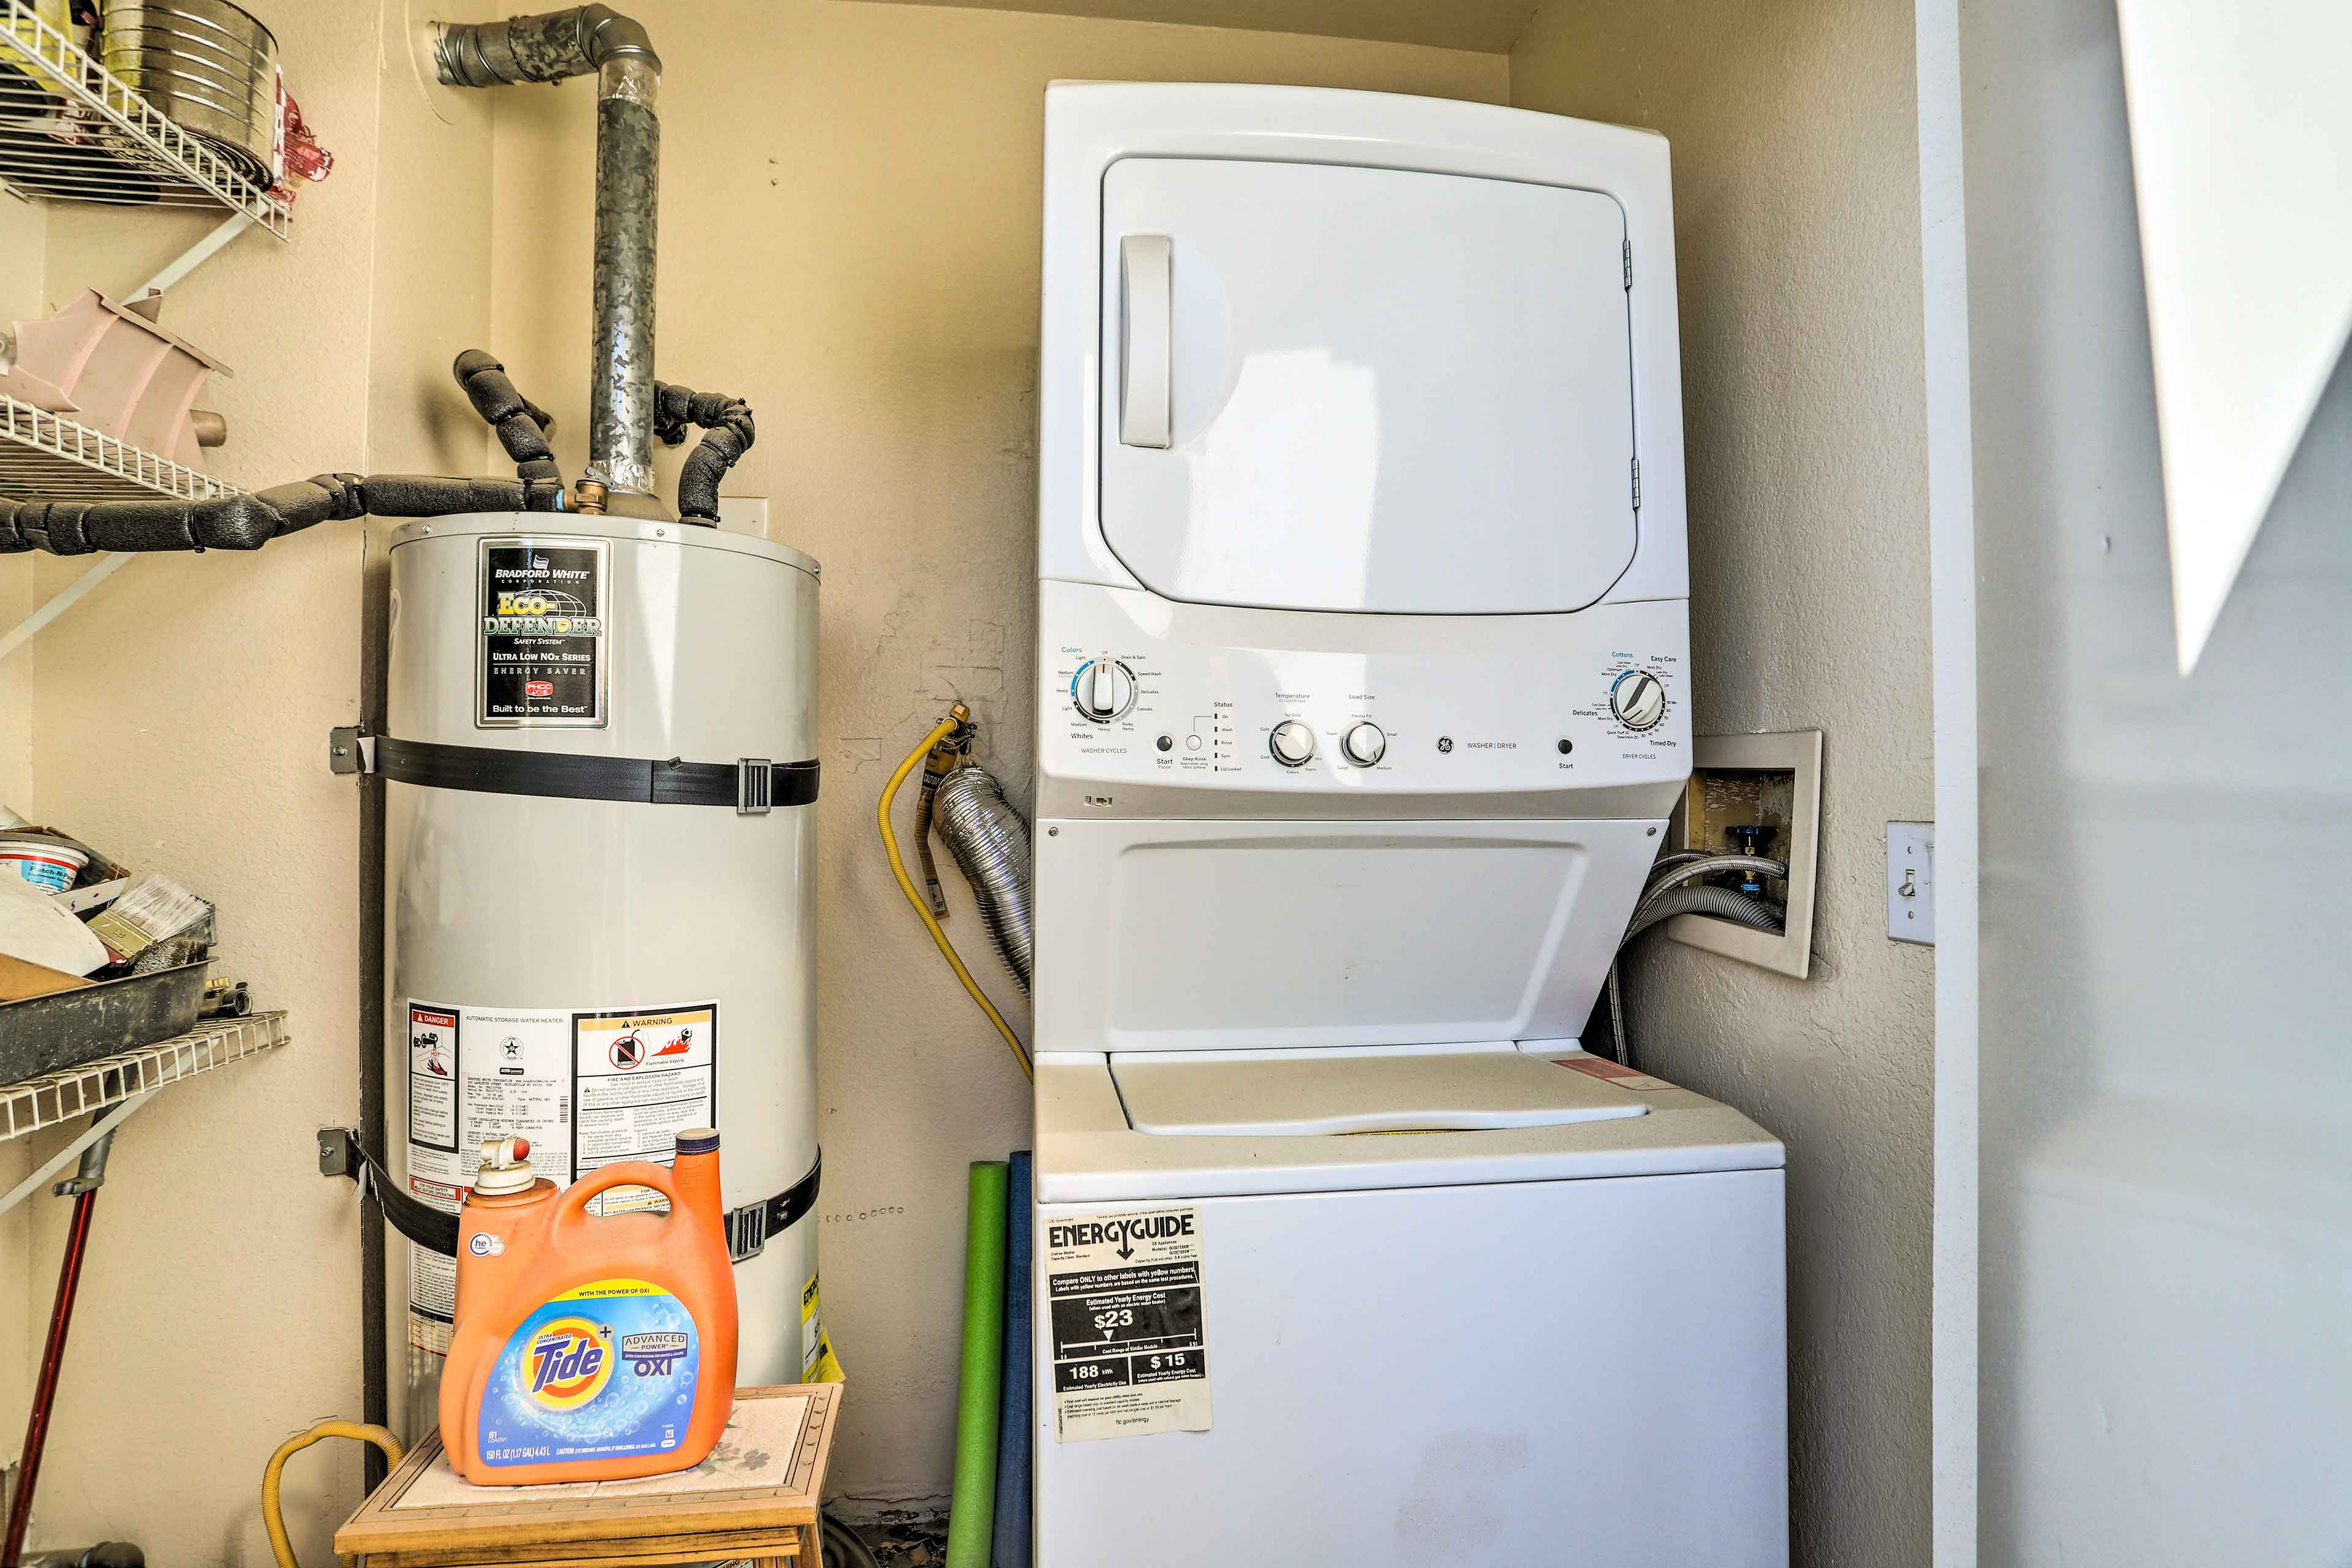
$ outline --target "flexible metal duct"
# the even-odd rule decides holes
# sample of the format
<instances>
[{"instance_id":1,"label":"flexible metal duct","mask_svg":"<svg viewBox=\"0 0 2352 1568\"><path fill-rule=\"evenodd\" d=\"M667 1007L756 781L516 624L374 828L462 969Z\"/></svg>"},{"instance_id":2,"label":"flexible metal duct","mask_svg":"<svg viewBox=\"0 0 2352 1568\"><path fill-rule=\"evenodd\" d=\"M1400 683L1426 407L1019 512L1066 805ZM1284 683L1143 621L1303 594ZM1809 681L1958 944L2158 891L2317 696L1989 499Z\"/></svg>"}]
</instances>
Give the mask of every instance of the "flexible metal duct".
<instances>
[{"instance_id":1,"label":"flexible metal duct","mask_svg":"<svg viewBox=\"0 0 2352 1568\"><path fill-rule=\"evenodd\" d=\"M933 805L933 822L971 887L999 957L1025 994L1031 984L1033 920L1031 895L1032 845L1027 825L1004 797L996 780L975 763L949 772L939 783Z\"/></svg>"}]
</instances>

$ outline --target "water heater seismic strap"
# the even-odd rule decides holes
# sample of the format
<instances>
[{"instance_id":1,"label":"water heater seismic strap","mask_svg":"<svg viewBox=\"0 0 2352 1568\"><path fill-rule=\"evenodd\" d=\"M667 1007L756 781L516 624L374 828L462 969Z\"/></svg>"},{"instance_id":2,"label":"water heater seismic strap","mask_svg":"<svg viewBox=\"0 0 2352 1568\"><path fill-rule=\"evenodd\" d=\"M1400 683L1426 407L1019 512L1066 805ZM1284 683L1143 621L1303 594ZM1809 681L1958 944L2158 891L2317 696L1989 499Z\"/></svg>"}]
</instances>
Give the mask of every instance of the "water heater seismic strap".
<instances>
[{"instance_id":1,"label":"water heater seismic strap","mask_svg":"<svg viewBox=\"0 0 2352 1568\"><path fill-rule=\"evenodd\" d=\"M730 763L693 763L681 760L593 756L418 742L383 737L375 742L376 772L387 780L428 787L551 797L665 805L729 806L747 815L813 803L817 797L821 765L817 760L781 763L748 758Z\"/></svg>"},{"instance_id":2,"label":"water heater seismic strap","mask_svg":"<svg viewBox=\"0 0 2352 1568\"><path fill-rule=\"evenodd\" d=\"M363 1192L373 1190L387 1221L406 1239L435 1253L454 1258L457 1251L458 1215L436 1209L414 1197L394 1178L381 1159L365 1146L354 1130L347 1133L351 1151L361 1162L357 1168L345 1168L341 1172L359 1184Z\"/></svg>"},{"instance_id":3,"label":"water heater seismic strap","mask_svg":"<svg viewBox=\"0 0 2352 1568\"><path fill-rule=\"evenodd\" d=\"M373 1192L394 1228L411 1242L446 1257L457 1256L459 1227L458 1216L426 1205L406 1193L375 1155L354 1134L351 1134L351 1147L361 1162L360 1168L343 1173ZM723 1220L731 1259L739 1263L761 1253L767 1240L781 1235L813 1210L821 1188L822 1150L807 1173L791 1187L769 1198L730 1210Z\"/></svg>"},{"instance_id":4,"label":"water heater seismic strap","mask_svg":"<svg viewBox=\"0 0 2352 1568\"><path fill-rule=\"evenodd\" d=\"M767 1239L780 1235L813 1210L821 1187L822 1149L806 1175L788 1189L770 1198L729 1211L723 1220L732 1261L740 1262L761 1252Z\"/></svg>"}]
</instances>

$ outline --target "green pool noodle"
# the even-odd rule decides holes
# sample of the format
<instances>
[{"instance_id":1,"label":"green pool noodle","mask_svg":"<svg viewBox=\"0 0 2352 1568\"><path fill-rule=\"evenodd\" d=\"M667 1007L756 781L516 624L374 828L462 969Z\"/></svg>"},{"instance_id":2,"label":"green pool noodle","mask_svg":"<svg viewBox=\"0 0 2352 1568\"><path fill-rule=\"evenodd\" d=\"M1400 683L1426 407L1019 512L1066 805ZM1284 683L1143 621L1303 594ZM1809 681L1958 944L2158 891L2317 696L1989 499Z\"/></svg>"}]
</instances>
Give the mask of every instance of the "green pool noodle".
<instances>
[{"instance_id":1,"label":"green pool noodle","mask_svg":"<svg viewBox=\"0 0 2352 1568\"><path fill-rule=\"evenodd\" d=\"M1008 1165L1002 1162L974 1162L969 1172L963 1328L953 1487L945 1568L989 1568L992 1540L1002 1372L1008 1210Z\"/></svg>"}]
</instances>

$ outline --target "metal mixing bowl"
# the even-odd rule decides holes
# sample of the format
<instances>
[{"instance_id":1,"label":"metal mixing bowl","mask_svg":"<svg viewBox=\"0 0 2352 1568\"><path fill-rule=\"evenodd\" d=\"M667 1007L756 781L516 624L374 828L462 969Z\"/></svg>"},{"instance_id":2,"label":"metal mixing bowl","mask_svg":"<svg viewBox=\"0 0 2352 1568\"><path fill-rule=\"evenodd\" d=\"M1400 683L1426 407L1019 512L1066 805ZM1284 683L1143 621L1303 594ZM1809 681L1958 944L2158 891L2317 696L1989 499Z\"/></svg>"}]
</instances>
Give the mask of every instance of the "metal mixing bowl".
<instances>
[{"instance_id":1,"label":"metal mixing bowl","mask_svg":"<svg viewBox=\"0 0 2352 1568\"><path fill-rule=\"evenodd\" d=\"M276 110L278 45L262 23L226 0L166 0L163 3L122 3L106 5L100 26L101 64L182 129L202 139L257 184L270 184Z\"/></svg>"}]
</instances>

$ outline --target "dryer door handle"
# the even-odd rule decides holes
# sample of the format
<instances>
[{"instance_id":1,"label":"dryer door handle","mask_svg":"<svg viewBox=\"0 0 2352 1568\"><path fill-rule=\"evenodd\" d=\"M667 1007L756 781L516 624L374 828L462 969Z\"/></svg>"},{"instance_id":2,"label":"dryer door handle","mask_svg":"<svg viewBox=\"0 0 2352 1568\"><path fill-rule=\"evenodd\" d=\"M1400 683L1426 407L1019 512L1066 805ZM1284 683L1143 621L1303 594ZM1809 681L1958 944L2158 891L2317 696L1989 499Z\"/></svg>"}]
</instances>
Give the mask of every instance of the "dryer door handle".
<instances>
[{"instance_id":1,"label":"dryer door handle","mask_svg":"<svg viewBox=\"0 0 2352 1568\"><path fill-rule=\"evenodd\" d=\"M1121 316L1122 325L1120 442L1128 446L1165 450L1171 445L1172 240L1167 236L1128 235L1121 238Z\"/></svg>"}]
</instances>

